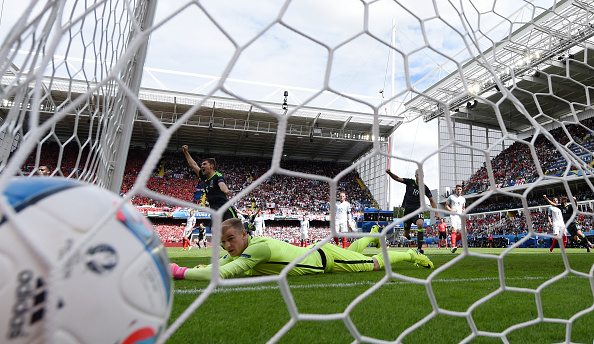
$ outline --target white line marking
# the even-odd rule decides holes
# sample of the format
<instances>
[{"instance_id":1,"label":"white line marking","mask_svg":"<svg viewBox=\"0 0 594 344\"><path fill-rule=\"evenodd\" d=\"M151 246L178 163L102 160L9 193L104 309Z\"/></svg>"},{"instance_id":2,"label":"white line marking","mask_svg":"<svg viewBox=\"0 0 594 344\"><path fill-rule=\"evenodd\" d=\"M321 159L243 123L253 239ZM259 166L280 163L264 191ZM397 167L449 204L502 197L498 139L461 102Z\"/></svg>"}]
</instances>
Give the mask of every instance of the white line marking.
<instances>
[{"instance_id":1,"label":"white line marking","mask_svg":"<svg viewBox=\"0 0 594 344\"><path fill-rule=\"evenodd\" d=\"M375 282L368 281L366 282L342 283L301 285L291 285L290 289L304 289L327 288L334 288L375 285ZM244 291L251 291L274 290L280 289L278 286L257 286L255 287L236 287L218 288L213 291L213 293L239 292ZM432 283L470 282L477 281L490 281L488 280L498 281L500 278L490 277L485 277L483 278L461 279L434 279ZM189 294L202 293L206 288L200 289L177 289L173 292L176 294ZM506 278L506 281L521 280L540 280L554 278L552 277L528 277ZM400 284L408 284L409 282L398 281L396 282L391 281L387 283L387 285ZM582 278L584 277L572 276L567 276L564 278Z\"/></svg>"}]
</instances>

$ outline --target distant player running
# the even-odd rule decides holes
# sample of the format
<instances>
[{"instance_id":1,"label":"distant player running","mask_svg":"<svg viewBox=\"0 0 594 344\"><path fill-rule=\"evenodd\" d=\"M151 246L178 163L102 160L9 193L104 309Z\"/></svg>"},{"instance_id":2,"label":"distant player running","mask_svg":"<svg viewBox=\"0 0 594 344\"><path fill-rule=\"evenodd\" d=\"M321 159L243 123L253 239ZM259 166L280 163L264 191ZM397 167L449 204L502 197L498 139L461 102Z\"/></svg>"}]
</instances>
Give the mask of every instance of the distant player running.
<instances>
[{"instance_id":1,"label":"distant player running","mask_svg":"<svg viewBox=\"0 0 594 344\"><path fill-rule=\"evenodd\" d=\"M569 203L567 201L567 196L560 196L560 204L555 204L544 195L543 196L550 205L556 207L560 209L563 219L565 225L568 233L572 236L574 240L586 248L588 253L591 251L591 245L581 230L577 228L575 218L571 219L575 211L576 205L576 200L573 196L573 202Z\"/></svg>"},{"instance_id":2,"label":"distant player running","mask_svg":"<svg viewBox=\"0 0 594 344\"><path fill-rule=\"evenodd\" d=\"M410 241L410 229L413 222L417 225L417 242L418 250L423 254L422 245L423 245L424 219L423 213L420 209L421 205L420 192L418 183L419 175L419 170L415 170L415 179L406 178L402 178L396 175L387 168L386 172L391 178L406 185L406 189L403 201L404 213L404 217L410 214L414 214L413 216L404 222L404 236ZM437 206L428 187L424 184L425 192L425 196L429 199L431 206L437 210ZM440 219L437 211L435 214L436 219Z\"/></svg>"},{"instance_id":3,"label":"distant player running","mask_svg":"<svg viewBox=\"0 0 594 344\"><path fill-rule=\"evenodd\" d=\"M206 240L206 228L201 222L198 227L198 238L194 241L196 242L199 249L200 249L201 245L200 247L201 242L203 244L205 249L207 249Z\"/></svg>"},{"instance_id":4,"label":"distant player running","mask_svg":"<svg viewBox=\"0 0 594 344\"><path fill-rule=\"evenodd\" d=\"M447 210L458 214L462 214L465 210L466 199L461 195L462 191L462 185L456 185L455 194L450 195L446 201L445 206ZM458 215L451 215L451 225L452 229L451 240L451 244L452 248L450 252L455 253L457 249L457 243L461 238L461 233L457 233L458 230L461 230L461 217Z\"/></svg>"},{"instance_id":5,"label":"distant player running","mask_svg":"<svg viewBox=\"0 0 594 344\"><path fill-rule=\"evenodd\" d=\"M189 214L189 216L187 220L186 226L183 233L183 249L181 250L185 250L187 246L189 251L191 248L191 237L196 221L193 210L191 210Z\"/></svg>"},{"instance_id":6,"label":"distant player running","mask_svg":"<svg viewBox=\"0 0 594 344\"><path fill-rule=\"evenodd\" d=\"M219 277L224 278L230 278L242 276L277 275L290 263L311 249L296 246L283 241L265 237L249 237L239 219L229 219L222 223L221 234L221 246L227 251L226 255L219 260ZM380 254L370 257L361 253L370 243L379 246L379 239L375 237L363 237L345 249L329 244L316 247L316 251L306 257L287 273L292 276L325 273L339 273L373 271L381 270L385 267L384 256ZM194 268L181 267L171 262L171 272L174 278L178 279L199 280L211 280L212 266L201 266ZM415 250L411 249L406 252L388 251L389 262L393 265L402 261L406 261L428 268L433 268L433 264L429 258ZM378 233L378 226L373 226L371 233Z\"/></svg>"},{"instance_id":7,"label":"distant player running","mask_svg":"<svg viewBox=\"0 0 594 344\"><path fill-rule=\"evenodd\" d=\"M567 244L567 232L565 228L565 223L564 223L561 211L557 206L559 202L557 197L553 197L552 202L555 206L551 205L548 210L548 216L547 216L549 223L551 226L555 235L561 237L562 237L564 248ZM555 237L552 241L549 251L552 252L554 248L558 241Z\"/></svg>"}]
</instances>

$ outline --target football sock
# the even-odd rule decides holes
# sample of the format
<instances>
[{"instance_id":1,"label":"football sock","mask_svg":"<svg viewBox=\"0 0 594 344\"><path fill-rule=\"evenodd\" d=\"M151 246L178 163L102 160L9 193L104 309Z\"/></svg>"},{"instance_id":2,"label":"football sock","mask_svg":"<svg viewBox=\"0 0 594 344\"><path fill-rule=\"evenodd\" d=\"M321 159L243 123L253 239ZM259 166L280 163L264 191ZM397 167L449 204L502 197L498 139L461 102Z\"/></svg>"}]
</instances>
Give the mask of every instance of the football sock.
<instances>
[{"instance_id":1,"label":"football sock","mask_svg":"<svg viewBox=\"0 0 594 344\"><path fill-rule=\"evenodd\" d=\"M550 247L550 251L552 251L557 243L558 241L557 239L553 239L552 243Z\"/></svg>"},{"instance_id":2,"label":"football sock","mask_svg":"<svg viewBox=\"0 0 594 344\"><path fill-rule=\"evenodd\" d=\"M454 231L451 235L451 244L452 248L455 247L456 247L456 242L457 242L456 238L456 234Z\"/></svg>"},{"instance_id":3,"label":"football sock","mask_svg":"<svg viewBox=\"0 0 594 344\"><path fill-rule=\"evenodd\" d=\"M372 244L376 247L380 247L379 240L379 238L375 237L364 237L355 241L347 248L346 249L350 251L353 251L361 253L363 249Z\"/></svg>"},{"instance_id":4,"label":"football sock","mask_svg":"<svg viewBox=\"0 0 594 344\"><path fill-rule=\"evenodd\" d=\"M347 238L345 237L343 237L342 242L342 247L345 248L347 247Z\"/></svg>"},{"instance_id":5,"label":"football sock","mask_svg":"<svg viewBox=\"0 0 594 344\"><path fill-rule=\"evenodd\" d=\"M172 276L176 279L185 279L185 273L188 268L186 267L181 267L174 263L170 263L170 267Z\"/></svg>"},{"instance_id":6,"label":"football sock","mask_svg":"<svg viewBox=\"0 0 594 344\"><path fill-rule=\"evenodd\" d=\"M565 234L563 237L563 243L564 247L566 247L568 238Z\"/></svg>"},{"instance_id":7,"label":"football sock","mask_svg":"<svg viewBox=\"0 0 594 344\"><path fill-rule=\"evenodd\" d=\"M334 241L337 246L339 245L339 238L338 237L334 237Z\"/></svg>"},{"instance_id":8,"label":"football sock","mask_svg":"<svg viewBox=\"0 0 594 344\"><path fill-rule=\"evenodd\" d=\"M417 245L419 250L421 250L423 245L423 238L424 234L423 231L418 231L417 234Z\"/></svg>"},{"instance_id":9,"label":"football sock","mask_svg":"<svg viewBox=\"0 0 594 344\"><path fill-rule=\"evenodd\" d=\"M349 251L353 251L361 253L367 246L375 241L379 242L378 238L365 237L354 241L353 242L350 247L345 248Z\"/></svg>"}]
</instances>

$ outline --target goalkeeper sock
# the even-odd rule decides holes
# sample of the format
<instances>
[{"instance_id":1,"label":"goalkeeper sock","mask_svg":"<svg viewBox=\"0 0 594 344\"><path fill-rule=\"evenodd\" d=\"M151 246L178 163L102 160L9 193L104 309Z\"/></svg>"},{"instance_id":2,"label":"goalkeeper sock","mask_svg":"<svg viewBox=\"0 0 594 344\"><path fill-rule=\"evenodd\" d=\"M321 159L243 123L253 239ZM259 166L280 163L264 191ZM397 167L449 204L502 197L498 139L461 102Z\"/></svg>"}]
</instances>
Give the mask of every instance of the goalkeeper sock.
<instances>
[{"instance_id":1,"label":"goalkeeper sock","mask_svg":"<svg viewBox=\"0 0 594 344\"><path fill-rule=\"evenodd\" d=\"M186 267L181 267L179 266L175 263L170 263L170 267L172 276L176 279L185 279L185 273L188 268Z\"/></svg>"},{"instance_id":2,"label":"goalkeeper sock","mask_svg":"<svg viewBox=\"0 0 594 344\"><path fill-rule=\"evenodd\" d=\"M388 251L388 257L391 265L393 265L402 261L411 261L412 259L411 255L408 253L404 252L400 252ZM381 270L385 267L384 259L382 254L378 254L378 255L373 256L378 262Z\"/></svg>"},{"instance_id":3,"label":"goalkeeper sock","mask_svg":"<svg viewBox=\"0 0 594 344\"><path fill-rule=\"evenodd\" d=\"M379 240L379 238L375 237L364 237L355 241L347 248L346 249L350 251L353 251L361 253L365 248L371 244L375 247L380 247Z\"/></svg>"}]
</instances>

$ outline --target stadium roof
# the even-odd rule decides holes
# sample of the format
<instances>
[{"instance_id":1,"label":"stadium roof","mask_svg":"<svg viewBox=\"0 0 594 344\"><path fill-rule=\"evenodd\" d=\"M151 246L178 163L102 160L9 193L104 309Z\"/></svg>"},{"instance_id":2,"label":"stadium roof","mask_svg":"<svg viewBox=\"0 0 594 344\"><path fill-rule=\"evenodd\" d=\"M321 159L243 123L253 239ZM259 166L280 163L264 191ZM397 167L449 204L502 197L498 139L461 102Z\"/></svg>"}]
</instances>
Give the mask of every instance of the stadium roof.
<instances>
[{"instance_id":1,"label":"stadium roof","mask_svg":"<svg viewBox=\"0 0 594 344\"><path fill-rule=\"evenodd\" d=\"M142 88L140 98L156 114L162 116L161 121L165 123L174 121L196 104L203 102L198 109L184 124L170 144L173 148L187 143L191 149L222 154L268 156L272 155L279 123L278 119L290 114L286 127L286 136L283 153L288 158L353 162L373 147L373 135L372 131L374 118L371 114L340 110L325 109L305 106L296 110L294 105L287 104L287 113L283 108L283 103L265 102L259 101L251 104L235 99L210 96L204 102L205 96ZM156 132L141 115L136 119L132 141L137 143L142 142L153 142L156 138ZM378 116L380 141L386 141L390 135L401 123L400 117Z\"/></svg>"},{"instance_id":2,"label":"stadium roof","mask_svg":"<svg viewBox=\"0 0 594 344\"><path fill-rule=\"evenodd\" d=\"M546 11L508 37L466 63L462 68L463 78L459 69L423 92L426 96L420 95L405 103L406 111L423 115L426 122L443 115L446 105L457 122L466 122L485 127L499 129L505 126L508 131L518 133L532 129L531 118L542 124L564 117L571 112L570 104L578 111L589 105L592 94L590 86L594 80L594 39L594 7L585 1L559 1L555 11ZM503 94L500 90L500 86L507 87L523 106L517 106L507 98L502 100ZM495 106L501 111L503 123L500 123L494 113ZM500 101L499 107L492 105Z\"/></svg>"},{"instance_id":3,"label":"stadium roof","mask_svg":"<svg viewBox=\"0 0 594 344\"><path fill-rule=\"evenodd\" d=\"M355 161L373 147L373 135L372 131L374 118L373 114L350 111L325 109L305 106L295 110L294 104L287 104L288 114L283 108L283 102L273 102L255 101L251 104L237 99L161 90L141 88L139 98L162 124L169 126L177 121L195 105L195 111L185 121L169 142L169 149L181 149L181 145L188 145L191 151L227 155L272 156L279 124L278 118L289 115L286 126L286 137L284 145L283 156L288 158L345 162L349 163ZM41 120L49 118L57 106L68 99L72 99L88 90L88 84L82 81L54 78L51 84L51 97L46 98L48 104L42 105ZM137 111L132 130L131 145L150 147L156 142L159 132L144 115ZM77 121L76 116L70 116L56 125L55 132L60 139L71 137L74 127L78 125L78 133L81 140L85 139L84 135L89 131L89 121ZM380 142L387 142L388 138L401 123L401 117L379 115L378 119ZM0 104L0 110L5 109L3 117L13 104ZM90 114L88 109L79 109L84 117ZM10 77L4 77L2 83L11 83ZM50 88L48 79L46 89Z\"/></svg>"}]
</instances>

